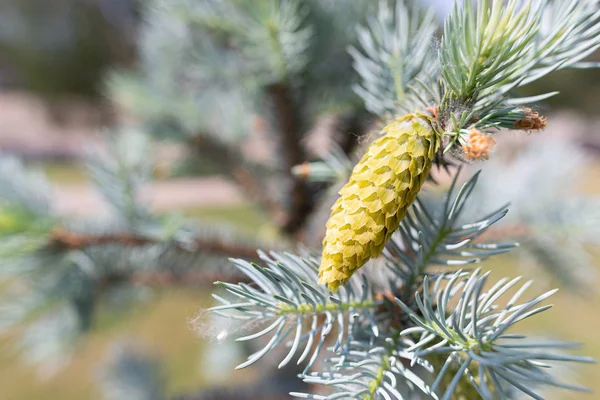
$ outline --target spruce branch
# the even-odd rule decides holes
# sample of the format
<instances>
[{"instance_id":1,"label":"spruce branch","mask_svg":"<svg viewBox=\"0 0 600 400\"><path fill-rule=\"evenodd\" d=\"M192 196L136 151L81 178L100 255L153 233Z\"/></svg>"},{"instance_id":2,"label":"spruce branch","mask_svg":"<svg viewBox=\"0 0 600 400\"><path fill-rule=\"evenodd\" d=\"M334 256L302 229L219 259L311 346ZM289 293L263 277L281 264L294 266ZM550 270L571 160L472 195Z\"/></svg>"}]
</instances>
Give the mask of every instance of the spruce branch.
<instances>
[{"instance_id":1,"label":"spruce branch","mask_svg":"<svg viewBox=\"0 0 600 400\"><path fill-rule=\"evenodd\" d=\"M0 252L3 261L0 276L4 290L0 304L2 317L0 323L3 328L23 324L24 340L36 339L39 343L22 345L27 357L40 364L48 358L62 358L69 353L67 343L74 344L74 339L92 327L98 302L108 300L116 288L129 284L159 287L169 285L205 285L217 279L245 279L228 273L204 268L211 256L236 255L256 260L256 247L233 230L221 226L217 228L200 224L185 224L172 217L155 218L139 200L136 192L151 178L152 157L148 157L147 146L136 146L147 139L135 132L112 137L108 151L95 150L89 166L106 199L114 206L112 215L95 221L84 221L52 214L49 184L38 175L30 173L17 159L0 157L0 177L7 192L0 191L0 233L2 237ZM42 340L37 332L47 332Z\"/></svg>"},{"instance_id":2,"label":"spruce branch","mask_svg":"<svg viewBox=\"0 0 600 400\"><path fill-rule=\"evenodd\" d=\"M401 334L420 338L410 350L418 357L427 358L433 355L441 355L447 358L431 387L432 392L438 392L445 376L453 364L457 368L450 383L443 391L442 399L451 399L464 374L483 399L509 399L508 390L517 389L532 397L542 399L532 390L532 386L543 384L573 390L584 391L588 389L561 383L544 370L549 367L548 362L575 362L586 363L595 362L591 358L552 353L552 350L576 347L574 343L556 342L527 342L525 336L508 333L518 322L547 310L551 307L538 305L557 291L551 291L520 304L519 300L531 283L527 282L516 292L504 307L497 305L498 299L509 291L520 279L503 278L488 290L484 289L489 273L482 274L476 270L463 278L460 270L452 275L442 290L442 275L432 282L425 278L422 292L415 293L418 314L400 300L395 300L410 317L416 326L405 329ZM455 286L462 284L457 305L450 305Z\"/></svg>"},{"instance_id":3,"label":"spruce branch","mask_svg":"<svg viewBox=\"0 0 600 400\"><path fill-rule=\"evenodd\" d=\"M417 80L430 78L438 73L432 41L437 28L432 9L424 11L415 6L409 10L402 0L395 1L395 7L389 5L388 1L380 0L377 14L368 18L367 26L357 28L358 38L361 48L352 47L348 50L354 60L354 67L361 79L361 84L354 87L355 92L362 97L368 110L377 115L388 118L396 113L399 107L411 110L411 105L407 104L407 95L413 90L413 86Z\"/></svg>"},{"instance_id":4,"label":"spruce branch","mask_svg":"<svg viewBox=\"0 0 600 400\"><path fill-rule=\"evenodd\" d=\"M543 7L543 2L525 3L521 8L518 1L512 0L507 4L485 0L475 5L471 2L465 2L463 6L456 2L453 10L444 27L443 43L440 54L443 78L452 94L465 104L478 98L483 91L494 91L500 85L516 81L527 67L519 60L532 58L528 54L532 49Z\"/></svg>"},{"instance_id":5,"label":"spruce branch","mask_svg":"<svg viewBox=\"0 0 600 400\"><path fill-rule=\"evenodd\" d=\"M241 366L246 367L257 361L277 345L287 340L290 351L287 360L297 351L301 341L325 329L304 372L304 382L329 386L335 389L331 395L323 396L293 392L295 397L322 399L351 398L393 398L397 393L414 390L423 393L433 394L426 382L410 363L419 365L433 373L433 368L427 361L416 356L411 350L417 342L399 336L398 326L406 326L407 315L388 301L396 296L406 299L429 278L449 279L454 275L429 271L431 265L458 266L479 262L487 257L508 251L514 244L471 243L507 214L505 207L471 223L461 222L466 202L477 182L478 173L456 191L457 180L449 191L438 215L435 209L418 200L413 206L394 239L388 243L385 253L390 272L383 286L374 286L365 278L352 278L347 286L341 287L338 297L331 296L323 287L310 285L316 278L317 261L309 257L286 256L272 253L274 259L266 258L268 269L240 260L235 260L236 267L246 273L255 285L217 283L238 298L237 302L214 296L222 305L211 309L220 314L227 310L226 316L247 321L260 321L268 325L261 331L243 338L253 339L274 332L266 346ZM309 372L334 323L338 319L338 338L331 350L335 354L330 362L332 370L324 372ZM300 328L304 319L312 321L309 333ZM297 329L295 339L288 340L294 329ZM358 286L362 286L362 296L356 296ZM349 318L347 325L342 324L345 318ZM321 318L325 315L324 326Z\"/></svg>"},{"instance_id":6,"label":"spruce branch","mask_svg":"<svg viewBox=\"0 0 600 400\"><path fill-rule=\"evenodd\" d=\"M600 15L597 11L597 0L585 1L579 6L567 1L537 2L523 2L511 0L507 3L485 0L475 4L471 2L455 3L451 14L446 21L439 54L445 93L439 108L441 127L449 134L464 135L464 128L474 127L479 129L500 128L512 129L523 116L524 110L516 106L541 101L556 94L552 92L528 98L510 98L512 90L537 80L550 73L563 68L578 66L595 66L595 64L579 64L581 60L587 57L600 46L600 41L596 33L600 28Z\"/></svg>"},{"instance_id":7,"label":"spruce branch","mask_svg":"<svg viewBox=\"0 0 600 400\"><path fill-rule=\"evenodd\" d=\"M504 253L517 246L516 243L477 242L476 240L508 213L507 205L473 222L464 223L463 215L467 201L478 182L479 173L474 174L454 195L459 173L457 172L438 215L424 205L422 201L417 200L388 245L384 254L388 261L387 265L404 287L402 298L407 299L422 283L422 279L430 273L428 267L435 265L449 267L464 266L479 263L491 256Z\"/></svg>"},{"instance_id":8,"label":"spruce branch","mask_svg":"<svg viewBox=\"0 0 600 400\"><path fill-rule=\"evenodd\" d=\"M306 383L324 385L333 389L333 393L326 395L320 395L295 392L289 393L294 397L321 400L331 400L348 398L357 399L401 399L408 395L418 398L421 393L431 394L428 384L410 369L409 364L413 361L426 371L433 372L432 366L423 359L414 359L412 355L404 351L412 343L403 339L397 333L376 345L363 341L356 341L350 342L347 350L327 360L333 367L333 372L314 372L302 377Z\"/></svg>"},{"instance_id":9,"label":"spruce branch","mask_svg":"<svg viewBox=\"0 0 600 400\"><path fill-rule=\"evenodd\" d=\"M271 334L270 339L263 349L250 356L248 360L236 368L244 368L252 364L285 340L290 333L295 332L288 354L278 366L282 367L289 363L300 348L301 344L306 343L297 363L301 364L313 352L304 370L308 370L316 360L329 334L337 327L337 340L334 348L343 347L345 331L351 332L356 320L355 316L377 307L381 304L374 300L367 279L362 280L360 287L347 286L337 297L330 296L325 288L311 284L317 279L317 261L311 258L303 258L290 254L271 253L270 257L262 252L261 257L266 266L264 267L241 260L232 260L235 266L252 280L256 287L241 283L237 284L216 282L234 297L232 301L213 294L222 305L211 308L213 312L231 318L269 322L268 326L259 332L237 339L237 341L253 340ZM305 331L305 321L311 321L309 330Z\"/></svg>"},{"instance_id":10,"label":"spruce branch","mask_svg":"<svg viewBox=\"0 0 600 400\"><path fill-rule=\"evenodd\" d=\"M310 129L329 104L335 105L327 111L337 115L341 110L360 115L363 109L347 84L354 74L345 51L346 47L355 42L354 23L338 22L337 18L343 15L352 21L362 21L365 10L373 7L344 0L324 1L268 0L255 5L230 0L201 2L185 1L171 2L158 0L147 11L150 22L143 25L142 45L143 75L138 84L155 89L155 94L147 90L134 96L133 108L141 110L145 125L162 136L202 142L198 147L208 149L201 153L213 160L224 154L224 159L216 160L246 191L269 211L284 233L301 238L302 232L319 196L319 190L295 178L290 172L291 167L308 160L302 144L303 135ZM250 133L247 115L253 104L263 103L265 97L270 106L257 111L272 120L277 150L282 159L281 169L271 181L286 188L280 197L259 177L253 177L241 162L233 146ZM350 152L356 142L347 131L342 134L342 148ZM354 117L348 129L360 136L364 130ZM239 122L237 134L232 136L230 126ZM222 110L215 110L215 104L222 104ZM178 46L168 46L176 40ZM137 92L135 86L128 92ZM231 172L232 165L239 167ZM331 20L336 21L332 30ZM132 82L125 79L123 85Z\"/></svg>"}]
</instances>

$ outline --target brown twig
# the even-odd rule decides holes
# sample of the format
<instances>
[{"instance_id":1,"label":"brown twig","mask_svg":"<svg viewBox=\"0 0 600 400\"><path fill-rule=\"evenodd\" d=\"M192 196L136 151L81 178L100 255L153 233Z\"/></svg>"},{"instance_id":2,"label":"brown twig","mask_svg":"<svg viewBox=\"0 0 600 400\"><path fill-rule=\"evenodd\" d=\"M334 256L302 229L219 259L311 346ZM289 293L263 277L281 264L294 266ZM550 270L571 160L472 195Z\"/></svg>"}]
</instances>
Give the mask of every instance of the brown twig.
<instances>
[{"instance_id":1,"label":"brown twig","mask_svg":"<svg viewBox=\"0 0 600 400\"><path fill-rule=\"evenodd\" d=\"M196 271L138 271L130 273L113 273L102 277L97 283L97 292L102 293L109 287L126 282L131 284L158 287L166 287L175 285L204 286L210 285L217 281L233 281L250 283L246 276L235 272L198 270ZM159 243L157 240L129 233L119 233L103 235L98 235L70 232L60 228L53 232L50 245L66 250L78 250L93 246L117 244L125 246L141 246ZM259 260L256 249L223 242L218 240L196 239L190 249L180 244L172 243L177 249L187 252L204 251L255 260Z\"/></svg>"},{"instance_id":2,"label":"brown twig","mask_svg":"<svg viewBox=\"0 0 600 400\"><path fill-rule=\"evenodd\" d=\"M69 232L61 228L53 232L51 240L51 245L67 250L77 250L92 246L116 244L127 246L140 246L161 243L155 239L129 233L119 233L102 235L98 235L83 233ZM248 247L221 241L217 239L206 239L198 238L193 243L192 249L177 243L173 243L174 246L183 251L191 252L198 251L204 251L237 257L255 259L257 258L256 248Z\"/></svg>"}]
</instances>

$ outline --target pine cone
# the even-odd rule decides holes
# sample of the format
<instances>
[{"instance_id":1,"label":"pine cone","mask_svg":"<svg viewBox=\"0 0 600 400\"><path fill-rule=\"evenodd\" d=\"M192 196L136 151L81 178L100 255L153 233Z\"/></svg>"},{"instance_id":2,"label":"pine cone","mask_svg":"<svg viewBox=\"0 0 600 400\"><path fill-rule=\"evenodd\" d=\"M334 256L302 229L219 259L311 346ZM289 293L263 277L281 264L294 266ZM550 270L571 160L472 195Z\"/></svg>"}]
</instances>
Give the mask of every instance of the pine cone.
<instances>
[{"instance_id":1,"label":"pine cone","mask_svg":"<svg viewBox=\"0 0 600 400\"><path fill-rule=\"evenodd\" d=\"M328 284L329 290L336 291L340 284L345 284L355 271L365 264L370 258L377 257L382 251L385 244L405 216L408 208L414 201L430 171L434 157L440 145L439 137L433 128L431 118L422 114L410 114L393 121L381 131L384 135L371 144L364 156L354 168L349 181L339 192L340 196L333 206L331 215L326 225L327 230L323 243L322 261L319 270L319 284Z\"/></svg>"}]
</instances>

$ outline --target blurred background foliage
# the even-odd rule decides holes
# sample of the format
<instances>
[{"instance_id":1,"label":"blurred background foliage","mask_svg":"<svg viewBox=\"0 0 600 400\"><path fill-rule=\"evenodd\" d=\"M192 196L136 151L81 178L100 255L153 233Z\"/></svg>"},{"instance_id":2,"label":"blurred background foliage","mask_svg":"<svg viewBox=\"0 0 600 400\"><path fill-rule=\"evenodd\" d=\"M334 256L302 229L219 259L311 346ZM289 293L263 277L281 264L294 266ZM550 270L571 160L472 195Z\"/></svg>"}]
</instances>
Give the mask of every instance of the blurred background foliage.
<instances>
[{"instance_id":1,"label":"blurred background foliage","mask_svg":"<svg viewBox=\"0 0 600 400\"><path fill-rule=\"evenodd\" d=\"M121 83L121 88L135 92L135 87L124 87L136 81L118 81L140 69L144 52L138 40L143 20L141 2L131 0L0 0L0 149L26 157L30 166L41 167L62 193L60 202L86 204L88 214L96 205L87 190L89 184L81 161L83 142L98 139L97 130L120 119L137 118L108 100L109 86ZM21 333L17 327L0 336L0 397L11 399L100 399L102 382L116 380L102 368L102 363L141 365L144 373L161 375L168 396L195 392L206 386L224 386L230 383L232 367L244 358L243 349L209 340L217 332L206 321L192 329L190 322L200 309L212 305L207 291L184 287L139 292L147 301L127 308L117 304L104 304L97 312L95 328L67 366L57 371L39 371L23 363L13 350L12 341ZM540 105L540 110L549 116L552 135L576 141L587 157L588 162L578 170L577 193L600 196L600 144L598 100L600 70L566 70L553 74L525 89L523 96L557 89L562 93ZM554 332L562 338L586 343L585 353L600 359L600 341L595 334L600 328L600 318L597 311L600 301L595 291L582 293L564 292L557 297L557 310L530 326L533 332ZM219 198L208 203L170 205L186 217L196 217L236 225L250 236L258 231L271 239L278 228L261 207L226 186L226 198L240 198L224 205ZM158 179L178 174L177 167L184 171L183 175L203 179L223 172L208 160L204 166L156 165L152 174ZM495 277L519 274L539 278L536 268L518 268L509 256L501 256L485 267L495 270ZM140 354L148 354L158 360L158 372L118 345L135 341ZM235 372L236 383L242 385L260 382L259 369ZM584 369L580 376L583 382L600 390L600 384L594 379L600 371L595 367ZM17 143L13 137L21 135L22 127L36 132ZM598 249L592 246L593 263L597 269L600 264ZM499 152L509 158L513 155L510 145ZM443 0L429 2L444 10ZM173 127L167 124L154 129L167 131ZM40 151L39 142L53 142ZM146 393L133 398L152 398L152 394ZM68 212L78 212L76 207L66 205ZM258 120L253 126L260 128L263 121ZM579 157L578 153L569 153L568 157ZM557 115L555 129L551 120Z\"/></svg>"},{"instance_id":2,"label":"blurred background foliage","mask_svg":"<svg viewBox=\"0 0 600 400\"><path fill-rule=\"evenodd\" d=\"M0 85L6 89L23 89L31 91L49 100L67 96L83 96L98 101L103 101L105 92L105 78L108 71L115 67L135 67L137 60L136 34L140 24L142 3L134 0L0 0ZM575 109L588 115L599 114L594 95L600 86L598 70L562 70L533 84L523 94L540 92L540 88L552 86L562 94L547 101L547 106L554 108L566 108ZM431 4L438 9L438 13L442 18L449 9L450 0L428 0L423 2Z\"/></svg>"},{"instance_id":3,"label":"blurred background foliage","mask_svg":"<svg viewBox=\"0 0 600 400\"><path fill-rule=\"evenodd\" d=\"M25 89L49 99L55 99L64 96L84 96L99 101L103 100L107 72L114 67L135 67L137 60L136 36L141 17L141 7L136 0L0 0L0 85L6 89ZM562 94L547 101L548 107L576 109L589 115L599 114L595 99L600 84L598 70L562 70L533 84L523 94L540 92L540 88L552 86ZM448 9L449 0L429 0L424 2L433 4L442 16Z\"/></svg>"},{"instance_id":4,"label":"blurred background foliage","mask_svg":"<svg viewBox=\"0 0 600 400\"><path fill-rule=\"evenodd\" d=\"M135 32L138 18L133 0L21 0L17 1L4 0L0 1L0 77L3 87L21 88L33 91L50 99L68 95L76 95L90 97L97 99L101 96L104 77L107 68L117 66L132 66L135 62Z\"/></svg>"}]
</instances>

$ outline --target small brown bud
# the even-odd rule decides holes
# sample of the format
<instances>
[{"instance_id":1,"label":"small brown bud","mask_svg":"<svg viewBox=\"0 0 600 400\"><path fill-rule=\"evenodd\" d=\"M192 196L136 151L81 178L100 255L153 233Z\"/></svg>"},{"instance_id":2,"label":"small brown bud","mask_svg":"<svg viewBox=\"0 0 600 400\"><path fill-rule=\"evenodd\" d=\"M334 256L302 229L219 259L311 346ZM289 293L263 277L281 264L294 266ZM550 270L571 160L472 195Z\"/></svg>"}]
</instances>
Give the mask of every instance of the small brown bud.
<instances>
[{"instance_id":1,"label":"small brown bud","mask_svg":"<svg viewBox=\"0 0 600 400\"><path fill-rule=\"evenodd\" d=\"M522 118L514 123L516 129L529 131L536 130L542 130L546 127L547 123L547 118L534 111L530 108L525 108L522 110L524 114Z\"/></svg>"},{"instance_id":2,"label":"small brown bud","mask_svg":"<svg viewBox=\"0 0 600 400\"><path fill-rule=\"evenodd\" d=\"M391 291L387 290L376 294L375 299L377 301L381 301L385 299L389 300L392 303L396 302L395 301L395 297L393 293Z\"/></svg>"},{"instance_id":3,"label":"small brown bud","mask_svg":"<svg viewBox=\"0 0 600 400\"><path fill-rule=\"evenodd\" d=\"M304 162L304 163L294 166L291 171L293 175L299 178L299 179L306 180L310 177L312 171L311 170L311 164L308 162Z\"/></svg>"},{"instance_id":4,"label":"small brown bud","mask_svg":"<svg viewBox=\"0 0 600 400\"><path fill-rule=\"evenodd\" d=\"M434 119L437 119L438 117L438 107L436 106L434 107L427 107L426 110L432 115Z\"/></svg>"},{"instance_id":5,"label":"small brown bud","mask_svg":"<svg viewBox=\"0 0 600 400\"><path fill-rule=\"evenodd\" d=\"M469 160L480 160L482 159L487 160L489 156L489 153L495 144L495 142L493 138L475 129L471 129L468 139L466 143L463 147L464 157Z\"/></svg>"}]
</instances>

